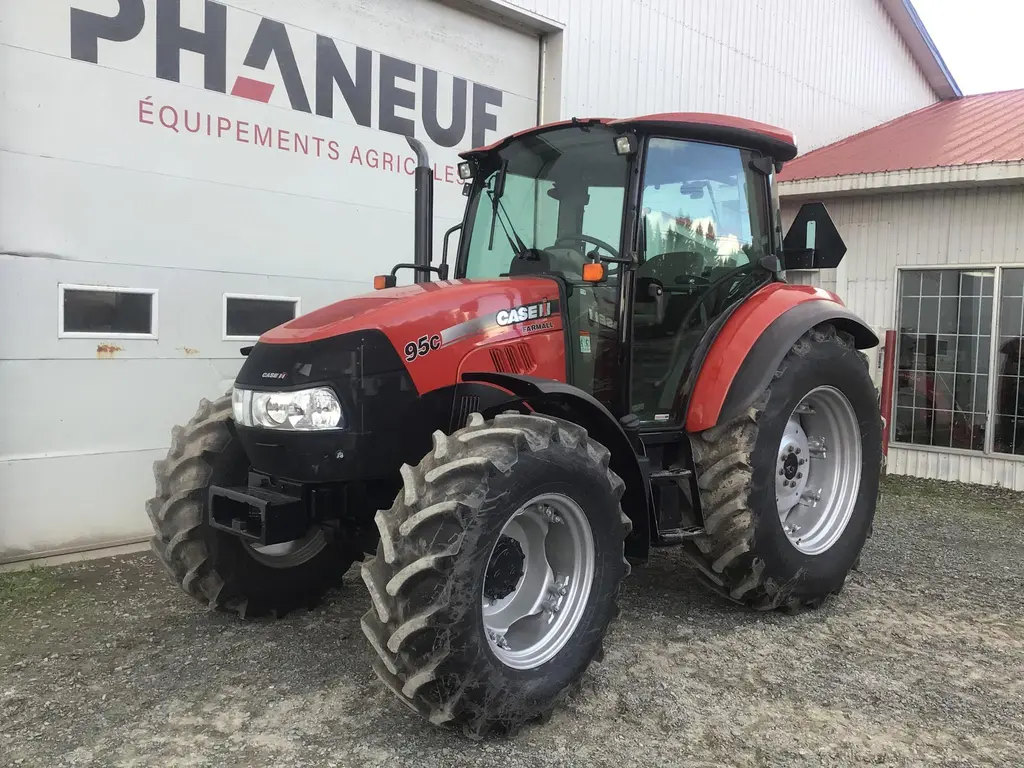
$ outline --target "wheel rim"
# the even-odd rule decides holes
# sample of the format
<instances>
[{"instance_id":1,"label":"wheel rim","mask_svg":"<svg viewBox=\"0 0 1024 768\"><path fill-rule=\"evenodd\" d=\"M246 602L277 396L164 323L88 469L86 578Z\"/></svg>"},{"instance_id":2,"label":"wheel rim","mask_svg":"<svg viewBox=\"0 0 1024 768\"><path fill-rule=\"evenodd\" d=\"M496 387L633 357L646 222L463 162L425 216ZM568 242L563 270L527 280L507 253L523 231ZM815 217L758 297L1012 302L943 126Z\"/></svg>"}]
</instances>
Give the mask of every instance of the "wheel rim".
<instances>
[{"instance_id":1,"label":"wheel rim","mask_svg":"<svg viewBox=\"0 0 1024 768\"><path fill-rule=\"evenodd\" d=\"M859 421L852 405L843 393L829 385L814 389L805 396L790 415L779 449L776 468L776 494L779 517L788 539L797 550L808 555L819 555L832 547L847 527L858 497L862 463L862 445Z\"/></svg>"},{"instance_id":2,"label":"wheel rim","mask_svg":"<svg viewBox=\"0 0 1024 768\"><path fill-rule=\"evenodd\" d=\"M572 637L586 608L593 580L596 559L593 533L588 518L576 502L562 494L545 494L528 501L507 520L489 557L482 594L483 623L491 650L505 665L517 669L533 669L552 659Z\"/></svg>"},{"instance_id":3,"label":"wheel rim","mask_svg":"<svg viewBox=\"0 0 1024 768\"><path fill-rule=\"evenodd\" d=\"M295 567L310 561L320 553L327 544L322 528L316 527L311 529L301 538L273 545L259 546L245 541L246 548L250 555L259 562L269 567L282 569Z\"/></svg>"}]
</instances>

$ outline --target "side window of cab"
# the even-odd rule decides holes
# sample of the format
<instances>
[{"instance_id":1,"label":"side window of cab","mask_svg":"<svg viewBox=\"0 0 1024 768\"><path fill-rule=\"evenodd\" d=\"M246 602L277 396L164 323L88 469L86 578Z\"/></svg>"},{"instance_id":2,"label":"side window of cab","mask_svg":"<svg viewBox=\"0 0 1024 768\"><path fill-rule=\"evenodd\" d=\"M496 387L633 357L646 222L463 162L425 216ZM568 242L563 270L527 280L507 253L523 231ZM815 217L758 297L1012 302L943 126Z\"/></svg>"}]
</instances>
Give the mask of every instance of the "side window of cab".
<instances>
[{"instance_id":1,"label":"side window of cab","mask_svg":"<svg viewBox=\"0 0 1024 768\"><path fill-rule=\"evenodd\" d=\"M750 166L755 153L738 148L685 140L654 138L648 144L641 204L643 244L642 260L636 272L632 398L633 411L644 421L670 421L673 417L673 408L685 366L711 321L727 306L735 286L745 279L770 245L766 179Z\"/></svg>"}]
</instances>

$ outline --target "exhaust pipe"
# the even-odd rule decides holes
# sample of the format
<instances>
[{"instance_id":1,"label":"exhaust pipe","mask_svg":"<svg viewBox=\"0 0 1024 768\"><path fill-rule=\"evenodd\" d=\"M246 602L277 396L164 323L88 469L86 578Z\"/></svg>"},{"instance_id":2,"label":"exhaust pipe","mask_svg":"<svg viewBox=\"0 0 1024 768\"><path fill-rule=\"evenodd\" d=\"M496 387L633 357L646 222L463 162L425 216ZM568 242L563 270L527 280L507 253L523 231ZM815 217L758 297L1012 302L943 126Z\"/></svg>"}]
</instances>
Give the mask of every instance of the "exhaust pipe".
<instances>
[{"instance_id":1,"label":"exhaust pipe","mask_svg":"<svg viewBox=\"0 0 1024 768\"><path fill-rule=\"evenodd\" d=\"M417 166L414 173L415 191L414 214L414 266L414 279L416 283L430 282L430 271L418 267L429 267L432 261L433 223L433 170L430 166L428 154L422 142L412 137L406 137L417 158Z\"/></svg>"}]
</instances>

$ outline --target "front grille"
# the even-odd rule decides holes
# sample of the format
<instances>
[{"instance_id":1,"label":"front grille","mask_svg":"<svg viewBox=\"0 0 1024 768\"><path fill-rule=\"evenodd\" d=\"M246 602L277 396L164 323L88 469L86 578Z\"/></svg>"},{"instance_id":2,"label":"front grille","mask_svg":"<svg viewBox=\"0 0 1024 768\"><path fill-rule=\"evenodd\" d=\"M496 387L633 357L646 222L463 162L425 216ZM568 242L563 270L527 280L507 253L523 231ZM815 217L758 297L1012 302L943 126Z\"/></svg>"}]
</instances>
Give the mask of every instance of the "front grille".
<instances>
[{"instance_id":1,"label":"front grille","mask_svg":"<svg viewBox=\"0 0 1024 768\"><path fill-rule=\"evenodd\" d=\"M524 342L518 342L504 346L495 348L489 351L496 371L501 373L524 374L532 373L538 367L528 344Z\"/></svg>"}]
</instances>

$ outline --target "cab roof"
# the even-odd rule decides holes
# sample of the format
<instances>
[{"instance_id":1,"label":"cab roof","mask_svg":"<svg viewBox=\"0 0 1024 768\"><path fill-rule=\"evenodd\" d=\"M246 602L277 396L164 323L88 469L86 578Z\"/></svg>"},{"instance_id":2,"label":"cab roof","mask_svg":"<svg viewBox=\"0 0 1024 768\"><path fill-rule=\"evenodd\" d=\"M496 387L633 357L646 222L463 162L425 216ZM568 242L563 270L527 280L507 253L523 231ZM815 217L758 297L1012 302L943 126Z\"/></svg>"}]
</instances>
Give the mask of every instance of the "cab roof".
<instances>
[{"instance_id":1,"label":"cab roof","mask_svg":"<svg viewBox=\"0 0 1024 768\"><path fill-rule=\"evenodd\" d=\"M723 114L688 112L664 112L628 118L574 118L531 127L502 138L492 144L459 153L465 159L479 157L500 149L520 138L577 125L605 125L622 131L631 130L635 131L744 147L761 151L779 163L787 162L796 156L797 150L793 134L789 131L765 123Z\"/></svg>"}]
</instances>

